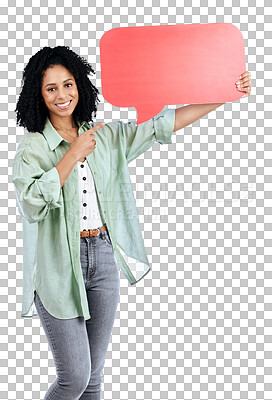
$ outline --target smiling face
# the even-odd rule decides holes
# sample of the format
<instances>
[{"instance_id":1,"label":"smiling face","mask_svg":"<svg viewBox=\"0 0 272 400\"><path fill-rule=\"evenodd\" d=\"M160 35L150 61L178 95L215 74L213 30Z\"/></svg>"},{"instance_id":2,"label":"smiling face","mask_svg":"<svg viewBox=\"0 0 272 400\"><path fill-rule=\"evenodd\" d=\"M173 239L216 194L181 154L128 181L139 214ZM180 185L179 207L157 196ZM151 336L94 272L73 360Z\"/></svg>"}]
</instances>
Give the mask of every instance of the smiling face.
<instances>
[{"instance_id":1,"label":"smiling face","mask_svg":"<svg viewBox=\"0 0 272 400\"><path fill-rule=\"evenodd\" d=\"M55 65L51 67L48 67L44 74L41 89L43 100L48 109L50 120L54 123L64 127L65 123L68 127L72 125L72 114L78 102L79 96L77 86L73 76L63 65Z\"/></svg>"}]
</instances>

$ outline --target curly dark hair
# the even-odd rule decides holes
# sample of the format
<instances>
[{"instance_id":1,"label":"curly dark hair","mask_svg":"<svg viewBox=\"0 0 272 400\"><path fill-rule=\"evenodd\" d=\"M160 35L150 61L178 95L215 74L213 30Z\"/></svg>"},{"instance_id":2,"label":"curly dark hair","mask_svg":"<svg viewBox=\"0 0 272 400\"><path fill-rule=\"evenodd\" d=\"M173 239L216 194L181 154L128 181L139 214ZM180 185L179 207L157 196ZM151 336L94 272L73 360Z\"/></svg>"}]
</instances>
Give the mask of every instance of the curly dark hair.
<instances>
[{"instance_id":1,"label":"curly dark hair","mask_svg":"<svg viewBox=\"0 0 272 400\"><path fill-rule=\"evenodd\" d=\"M78 103L74 110L73 115L75 121L79 123L93 121L92 114L96 115L98 102L101 102L98 98L99 91L91 82L87 75L91 73L95 75L95 72L90 64L84 59L71 50L66 46L58 46L53 48L49 47L44 47L31 57L28 63L24 68L21 85L22 89L16 107L15 112L17 112L16 121L17 125L25 127L30 132L38 132L42 133L45 125L46 119L49 113L47 107L42 100L41 87L44 74L47 68L54 65L63 65L73 76L77 85L79 97Z\"/></svg>"}]
</instances>

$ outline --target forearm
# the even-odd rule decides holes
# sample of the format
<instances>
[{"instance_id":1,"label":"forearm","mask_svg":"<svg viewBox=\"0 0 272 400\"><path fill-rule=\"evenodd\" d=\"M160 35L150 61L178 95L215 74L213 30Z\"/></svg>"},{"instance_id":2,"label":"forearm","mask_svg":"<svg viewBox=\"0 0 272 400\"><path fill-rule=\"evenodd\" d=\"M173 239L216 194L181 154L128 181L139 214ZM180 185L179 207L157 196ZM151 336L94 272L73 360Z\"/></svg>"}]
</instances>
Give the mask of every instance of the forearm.
<instances>
[{"instance_id":1,"label":"forearm","mask_svg":"<svg viewBox=\"0 0 272 400\"><path fill-rule=\"evenodd\" d=\"M189 105L182 107L177 108L175 111L175 123L173 132L174 132L183 128L191 124L202 117L225 103L209 103L207 104L195 104Z\"/></svg>"},{"instance_id":2,"label":"forearm","mask_svg":"<svg viewBox=\"0 0 272 400\"><path fill-rule=\"evenodd\" d=\"M62 187L64 183L70 174L72 170L76 164L77 163L77 159L74 154L71 150L68 150L63 157L56 166L56 168L58 171L60 177L60 181L61 187Z\"/></svg>"}]
</instances>

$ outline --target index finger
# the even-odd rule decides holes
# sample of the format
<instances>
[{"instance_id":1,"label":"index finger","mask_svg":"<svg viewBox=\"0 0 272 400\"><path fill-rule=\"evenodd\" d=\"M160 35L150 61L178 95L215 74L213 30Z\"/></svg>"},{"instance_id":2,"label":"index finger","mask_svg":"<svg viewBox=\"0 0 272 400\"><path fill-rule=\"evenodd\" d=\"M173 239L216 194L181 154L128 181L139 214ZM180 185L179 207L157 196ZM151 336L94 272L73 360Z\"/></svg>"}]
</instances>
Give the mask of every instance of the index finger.
<instances>
[{"instance_id":1,"label":"index finger","mask_svg":"<svg viewBox=\"0 0 272 400\"><path fill-rule=\"evenodd\" d=\"M105 122L101 122L103 123L100 123L96 125L88 130L91 134L92 133L96 131L105 125Z\"/></svg>"},{"instance_id":2,"label":"index finger","mask_svg":"<svg viewBox=\"0 0 272 400\"><path fill-rule=\"evenodd\" d=\"M246 77L251 77L251 73L247 71L245 72L244 73L240 75L238 79L242 80L243 79Z\"/></svg>"}]
</instances>

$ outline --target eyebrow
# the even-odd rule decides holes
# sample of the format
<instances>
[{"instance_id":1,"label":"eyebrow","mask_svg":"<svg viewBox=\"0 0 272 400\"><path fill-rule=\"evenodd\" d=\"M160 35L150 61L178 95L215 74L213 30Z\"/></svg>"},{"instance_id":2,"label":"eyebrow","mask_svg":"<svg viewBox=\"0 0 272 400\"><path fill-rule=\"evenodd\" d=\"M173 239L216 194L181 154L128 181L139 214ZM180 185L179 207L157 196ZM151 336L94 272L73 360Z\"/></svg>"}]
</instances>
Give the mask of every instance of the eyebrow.
<instances>
[{"instance_id":1,"label":"eyebrow","mask_svg":"<svg viewBox=\"0 0 272 400\"><path fill-rule=\"evenodd\" d=\"M69 78L63 81L63 83L64 83L70 80L74 80L71 78ZM44 87L46 87L50 85L57 85L54 83L49 83Z\"/></svg>"}]
</instances>

